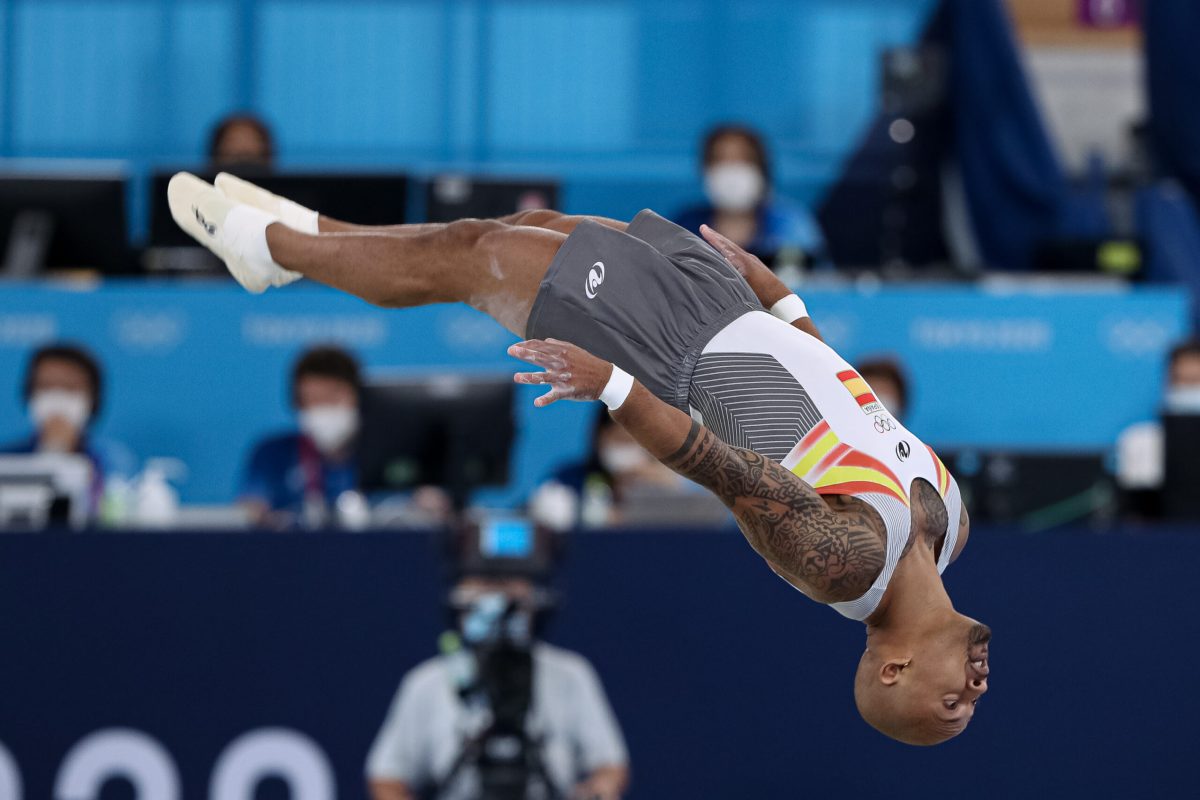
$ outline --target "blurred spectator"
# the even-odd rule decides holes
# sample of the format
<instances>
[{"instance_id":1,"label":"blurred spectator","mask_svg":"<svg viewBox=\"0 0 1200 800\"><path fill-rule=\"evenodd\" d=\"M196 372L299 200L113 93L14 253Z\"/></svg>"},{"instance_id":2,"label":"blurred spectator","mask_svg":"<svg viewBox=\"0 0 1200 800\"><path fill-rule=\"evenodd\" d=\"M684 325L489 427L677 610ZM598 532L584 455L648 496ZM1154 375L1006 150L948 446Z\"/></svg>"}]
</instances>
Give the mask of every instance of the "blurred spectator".
<instances>
[{"instance_id":1,"label":"blurred spectator","mask_svg":"<svg viewBox=\"0 0 1200 800\"><path fill-rule=\"evenodd\" d=\"M904 369L898 360L886 357L865 359L856 366L858 372L871 388L876 397L884 406L902 425L905 421L908 410L908 383Z\"/></svg>"},{"instance_id":2,"label":"blurred spectator","mask_svg":"<svg viewBox=\"0 0 1200 800\"><path fill-rule=\"evenodd\" d=\"M815 219L806 209L783 200L772 193L772 177L766 145L758 132L748 126L728 124L716 127L707 134L702 147L703 182L708 202L686 209L675 220L685 228L697 232L702 224L708 224L772 266L776 270L828 263L823 235Z\"/></svg>"},{"instance_id":3,"label":"blurred spectator","mask_svg":"<svg viewBox=\"0 0 1200 800\"><path fill-rule=\"evenodd\" d=\"M97 511L106 481L114 477L127 477L134 468L133 456L122 444L93 435L91 428L103 404L103 374L99 363L84 347L59 341L40 348L30 356L22 386L22 394L33 429L25 438L0 449L4 454L73 453L85 456L93 467L92 513Z\"/></svg>"},{"instance_id":4,"label":"blurred spectator","mask_svg":"<svg viewBox=\"0 0 1200 800\"><path fill-rule=\"evenodd\" d=\"M450 599L460 633L448 636L456 644L410 671L404 678L368 756L367 771L373 800L411 800L419 796L450 800L467 800L495 796L618 799L628 784L627 756L622 734L594 669L581 655L549 645L537 638L538 618L546 606L538 601L539 592L528 578L468 576L458 582ZM498 745L502 738L508 748L523 747L523 754L511 760L528 765L518 776L489 760L489 741ZM535 786L542 774L553 786L554 794L529 794L519 789L527 779ZM508 786L509 793L484 787Z\"/></svg>"},{"instance_id":5,"label":"blurred spectator","mask_svg":"<svg viewBox=\"0 0 1200 800\"><path fill-rule=\"evenodd\" d=\"M1135 516L1155 517L1160 514L1161 499L1158 495L1165 479L1165 453L1163 427L1159 419L1134 424L1123 430L1118 439L1116 448L1117 482L1125 494L1127 509ZM1161 409L1164 413L1177 415L1200 414L1200 339L1190 339L1174 346L1168 355L1167 378Z\"/></svg>"},{"instance_id":6,"label":"blurred spectator","mask_svg":"<svg viewBox=\"0 0 1200 800\"><path fill-rule=\"evenodd\" d=\"M272 167L274 159L274 145L272 133L266 123L254 115L241 113L227 116L218 122L211 134L209 148L209 158L212 166L220 168L243 166Z\"/></svg>"},{"instance_id":7,"label":"blurred spectator","mask_svg":"<svg viewBox=\"0 0 1200 800\"><path fill-rule=\"evenodd\" d=\"M672 471L643 449L627 431L613 420L606 410L600 409L593 428L590 449L585 459L562 467L531 498L531 514L540 522L556 529L572 527L577 523L590 528L617 525L628 521L629 502L634 495L653 493L657 498L696 495L695 486Z\"/></svg>"},{"instance_id":8,"label":"blurred spectator","mask_svg":"<svg viewBox=\"0 0 1200 800\"><path fill-rule=\"evenodd\" d=\"M291 378L291 401L297 415L298 429L261 440L253 449L247 463L239 497L254 523L273 527L287 527L298 523L312 527L328 524L340 499L357 497L357 470L354 455L359 422L360 366L353 356L338 347L314 347L303 353L294 366Z\"/></svg>"}]
</instances>

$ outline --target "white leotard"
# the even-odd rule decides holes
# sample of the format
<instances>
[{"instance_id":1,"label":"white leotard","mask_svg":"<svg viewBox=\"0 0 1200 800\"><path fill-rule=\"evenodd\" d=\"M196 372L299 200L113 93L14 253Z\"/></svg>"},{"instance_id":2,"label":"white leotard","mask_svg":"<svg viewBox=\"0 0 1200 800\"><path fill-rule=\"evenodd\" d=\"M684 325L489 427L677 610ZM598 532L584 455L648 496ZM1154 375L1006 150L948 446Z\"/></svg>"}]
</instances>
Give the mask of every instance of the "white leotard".
<instances>
[{"instance_id":1,"label":"white leotard","mask_svg":"<svg viewBox=\"0 0 1200 800\"><path fill-rule=\"evenodd\" d=\"M689 394L692 415L728 444L753 450L779 462L821 493L854 496L874 508L884 520L887 534L885 566L871 588L857 600L831 604L842 615L862 621L877 609L911 532L910 494L913 480L923 478L939 492L947 509L948 525L937 563L939 574L946 568L957 543L961 499L957 484L934 452L893 417L849 364L823 342L764 312L750 311L724 328L705 345L693 371Z\"/></svg>"}]
</instances>

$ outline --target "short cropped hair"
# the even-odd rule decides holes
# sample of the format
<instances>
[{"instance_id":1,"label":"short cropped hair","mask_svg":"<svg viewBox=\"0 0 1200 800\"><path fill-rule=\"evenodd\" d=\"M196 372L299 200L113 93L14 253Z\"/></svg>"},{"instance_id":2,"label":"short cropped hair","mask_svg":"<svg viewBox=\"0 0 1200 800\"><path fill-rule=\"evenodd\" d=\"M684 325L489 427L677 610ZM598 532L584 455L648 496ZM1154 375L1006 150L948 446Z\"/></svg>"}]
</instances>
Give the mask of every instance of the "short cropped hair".
<instances>
[{"instance_id":1,"label":"short cropped hair","mask_svg":"<svg viewBox=\"0 0 1200 800\"><path fill-rule=\"evenodd\" d=\"M857 370L867 383L871 382L869 375L878 375L890 380L895 384L899 393L898 399L903 409L907 410L909 406L909 389L908 380L903 367L896 359L885 357L877 357L865 360L857 364Z\"/></svg>"},{"instance_id":2,"label":"short cropped hair","mask_svg":"<svg viewBox=\"0 0 1200 800\"><path fill-rule=\"evenodd\" d=\"M348 351L336 346L324 345L311 348L302 353L293 366L291 381L291 396L293 405L298 405L298 389L301 379L308 376L315 376L329 378L341 381L349 385L359 394L362 386L361 370L357 360Z\"/></svg>"},{"instance_id":3,"label":"short cropped hair","mask_svg":"<svg viewBox=\"0 0 1200 800\"><path fill-rule=\"evenodd\" d=\"M716 146L720 139L730 136L735 136L743 139L751 148L755 164L761 172L765 183L769 188L772 184L772 176L768 151L764 140L759 132L748 125L737 123L724 123L713 127L707 133L702 144L702 166L707 167L712 161L715 155Z\"/></svg>"},{"instance_id":4,"label":"short cropped hair","mask_svg":"<svg viewBox=\"0 0 1200 800\"><path fill-rule=\"evenodd\" d=\"M229 130L238 125L245 125L253 129L262 138L265 148L264 159L268 162L273 161L275 153L274 138L269 126L261 118L249 113L233 113L222 118L214 127L210 135L208 146L208 152L210 160L215 160L219 155L218 151L221 141Z\"/></svg>"},{"instance_id":5,"label":"short cropped hair","mask_svg":"<svg viewBox=\"0 0 1200 800\"><path fill-rule=\"evenodd\" d=\"M91 417L95 417L100 410L102 398L103 378L101 368L96 358L83 346L69 342L55 342L39 348L32 353L26 367L22 389L22 399L27 405L32 396L34 388L34 382L37 370L42 363L49 360L58 360L70 363L77 367L87 375L92 395Z\"/></svg>"}]
</instances>

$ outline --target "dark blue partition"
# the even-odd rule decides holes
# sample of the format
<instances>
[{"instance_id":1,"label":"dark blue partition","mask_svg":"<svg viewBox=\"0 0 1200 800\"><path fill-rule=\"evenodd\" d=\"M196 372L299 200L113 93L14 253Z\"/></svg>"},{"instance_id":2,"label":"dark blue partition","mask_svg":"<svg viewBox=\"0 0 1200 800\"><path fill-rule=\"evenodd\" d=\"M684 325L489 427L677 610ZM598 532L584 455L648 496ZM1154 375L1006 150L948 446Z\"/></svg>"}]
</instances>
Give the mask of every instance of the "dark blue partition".
<instances>
[{"instance_id":1,"label":"dark blue partition","mask_svg":"<svg viewBox=\"0 0 1200 800\"><path fill-rule=\"evenodd\" d=\"M994 627L992 688L967 734L937 749L915 749L893 744L861 724L853 708L850 677L862 643L862 628L807 600L776 579L735 533L586 533L573 538L560 577L563 601L548 638L586 654L598 668L630 743L637 798L931 797L1190 796L1198 699L1190 688L1190 668L1200 657L1195 631L1194 568L1200 561L1200 529L1101 535L1079 532L1035 537L981 528L946 579L959 608ZM7 750L21 775L27 799L48 797L70 747L95 730L118 727L141 730L160 744L180 774L184 798L208 798L210 775L223 749L247 731L280 725L308 735L329 759L341 798L361 797L364 756L402 672L432 653L441 624L442 566L432 539L422 535L130 535L0 536L0 757Z\"/></svg>"}]
</instances>

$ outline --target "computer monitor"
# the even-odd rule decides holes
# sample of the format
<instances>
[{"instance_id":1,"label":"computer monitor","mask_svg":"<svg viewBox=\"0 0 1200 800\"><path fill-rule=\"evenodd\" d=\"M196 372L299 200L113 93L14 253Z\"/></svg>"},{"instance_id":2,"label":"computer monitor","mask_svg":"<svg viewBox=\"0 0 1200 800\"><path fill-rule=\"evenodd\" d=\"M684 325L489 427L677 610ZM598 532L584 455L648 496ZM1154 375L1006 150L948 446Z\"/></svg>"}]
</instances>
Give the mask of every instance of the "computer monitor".
<instances>
[{"instance_id":1,"label":"computer monitor","mask_svg":"<svg viewBox=\"0 0 1200 800\"><path fill-rule=\"evenodd\" d=\"M28 277L48 268L80 268L97 269L110 274L122 274L134 271L126 223L126 178L116 175L0 173L0 270L9 276Z\"/></svg>"},{"instance_id":2,"label":"computer monitor","mask_svg":"<svg viewBox=\"0 0 1200 800\"><path fill-rule=\"evenodd\" d=\"M28 530L60 525L81 528L89 521L93 473L91 461L80 454L29 454L0 455L0 530Z\"/></svg>"},{"instance_id":3,"label":"computer monitor","mask_svg":"<svg viewBox=\"0 0 1200 800\"><path fill-rule=\"evenodd\" d=\"M277 172L231 167L227 171L240 175L264 188L331 217L353 223L368 225L391 225L405 222L408 185L407 176L395 173L373 173ZM196 246L196 242L173 221L167 202L167 184L177 170L156 172L152 179L150 246L155 248ZM208 170L193 173L210 183L215 179L216 171Z\"/></svg>"},{"instance_id":4,"label":"computer monitor","mask_svg":"<svg viewBox=\"0 0 1200 800\"><path fill-rule=\"evenodd\" d=\"M358 451L360 486L364 492L404 491L423 485L436 485L448 491L457 507L463 507L474 487L505 484L508 480L511 450L515 431L513 405L515 390L511 375L482 377L446 374L424 377L370 381L361 395L362 424Z\"/></svg>"},{"instance_id":5,"label":"computer monitor","mask_svg":"<svg viewBox=\"0 0 1200 800\"><path fill-rule=\"evenodd\" d=\"M539 179L505 179L448 174L434 177L428 180L425 187L426 219L430 222L446 222L466 218L494 218L525 210L540 208L558 209L560 188L556 182Z\"/></svg>"},{"instance_id":6,"label":"computer monitor","mask_svg":"<svg viewBox=\"0 0 1200 800\"><path fill-rule=\"evenodd\" d=\"M1040 530L1076 520L1108 520L1116 513L1116 486L1103 452L1019 452L964 449L957 451L938 451L957 482L971 519L976 521L1017 522Z\"/></svg>"},{"instance_id":7,"label":"computer monitor","mask_svg":"<svg viewBox=\"0 0 1200 800\"><path fill-rule=\"evenodd\" d=\"M1164 448L1165 464L1162 504L1163 514L1168 519L1200 520L1200 414L1169 414L1163 417Z\"/></svg>"}]
</instances>

